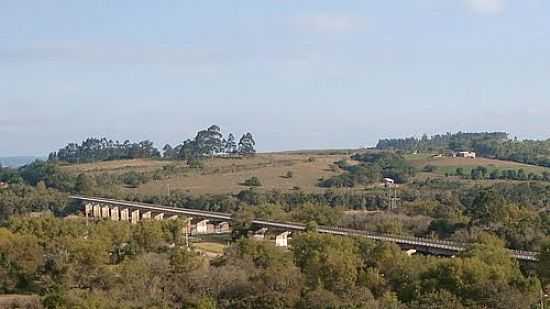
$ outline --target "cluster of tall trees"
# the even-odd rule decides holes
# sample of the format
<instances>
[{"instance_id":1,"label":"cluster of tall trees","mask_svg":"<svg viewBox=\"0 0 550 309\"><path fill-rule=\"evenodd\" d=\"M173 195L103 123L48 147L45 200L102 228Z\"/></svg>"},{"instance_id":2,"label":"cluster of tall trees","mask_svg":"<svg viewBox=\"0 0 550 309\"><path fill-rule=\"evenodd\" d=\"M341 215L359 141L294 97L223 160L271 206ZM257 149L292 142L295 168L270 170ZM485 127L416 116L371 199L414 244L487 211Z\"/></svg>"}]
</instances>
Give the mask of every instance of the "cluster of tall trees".
<instances>
[{"instance_id":1,"label":"cluster of tall trees","mask_svg":"<svg viewBox=\"0 0 550 309\"><path fill-rule=\"evenodd\" d=\"M232 132L225 139L222 133L220 127L216 125L213 125L208 128L197 132L195 138L186 140L181 144L174 147L168 144L163 147L163 154L158 150L150 140L146 140L139 142L132 142L127 140L122 143L105 138L88 138L79 144L75 143L70 143L56 152L49 153L49 161L61 161L71 163L82 163L111 160L144 158L148 159L163 158L169 159L194 160L219 154L238 155L250 155L256 152L255 148L256 144L254 137L250 132L246 132L238 141Z\"/></svg>"},{"instance_id":2,"label":"cluster of tall trees","mask_svg":"<svg viewBox=\"0 0 550 309\"><path fill-rule=\"evenodd\" d=\"M160 152L154 146L152 141L146 140L139 142L131 142L127 140L122 143L105 138L88 138L80 144L74 143L70 143L56 152L50 153L49 158L50 161L62 161L72 163L85 163L89 162L113 160L124 159L149 158L160 158Z\"/></svg>"},{"instance_id":3,"label":"cluster of tall trees","mask_svg":"<svg viewBox=\"0 0 550 309\"><path fill-rule=\"evenodd\" d=\"M224 137L219 126L213 125L206 129L198 131L194 139L186 139L183 143L173 147L168 144L163 147L163 157L169 159L176 159L191 160L203 157L212 156L220 154L235 155L250 155L256 152L255 147L256 143L253 135L249 132L245 133L238 141L233 133L229 133L226 138Z\"/></svg>"}]
</instances>

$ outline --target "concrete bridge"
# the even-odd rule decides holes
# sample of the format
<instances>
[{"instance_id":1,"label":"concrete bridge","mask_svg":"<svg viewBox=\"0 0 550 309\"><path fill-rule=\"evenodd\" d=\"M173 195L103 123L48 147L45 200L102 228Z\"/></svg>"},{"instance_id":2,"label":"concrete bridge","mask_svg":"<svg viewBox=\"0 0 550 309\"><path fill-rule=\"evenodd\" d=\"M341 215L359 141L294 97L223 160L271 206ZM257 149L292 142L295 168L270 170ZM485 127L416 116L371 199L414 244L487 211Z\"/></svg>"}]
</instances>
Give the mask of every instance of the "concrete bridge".
<instances>
[{"instance_id":1,"label":"concrete bridge","mask_svg":"<svg viewBox=\"0 0 550 309\"><path fill-rule=\"evenodd\" d=\"M231 214L165 206L159 205L92 197L73 196L69 198L82 202L85 206L85 213L98 218L107 218L111 220L121 220L136 223L143 219L159 220L175 218L179 215L189 217L207 219L223 223L225 227L232 219ZM327 226L319 226L317 230L320 233L345 236L365 237L369 239L394 243L406 250L419 252L427 254L446 256L454 256L467 249L472 244L414 237L403 235L395 235ZM287 232L304 231L306 228L305 224L254 219L252 224L262 227L285 231L284 237L288 236ZM537 262L537 252L509 250L510 254L519 261Z\"/></svg>"}]
</instances>

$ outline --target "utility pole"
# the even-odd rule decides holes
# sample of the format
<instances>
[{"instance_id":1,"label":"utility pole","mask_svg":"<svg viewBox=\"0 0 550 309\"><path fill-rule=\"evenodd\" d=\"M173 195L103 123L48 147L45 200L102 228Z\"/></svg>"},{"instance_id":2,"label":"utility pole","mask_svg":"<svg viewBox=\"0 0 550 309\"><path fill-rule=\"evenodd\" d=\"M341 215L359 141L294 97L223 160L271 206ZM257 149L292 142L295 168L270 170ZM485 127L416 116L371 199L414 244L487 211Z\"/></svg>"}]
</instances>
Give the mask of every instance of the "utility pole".
<instances>
[{"instance_id":1,"label":"utility pole","mask_svg":"<svg viewBox=\"0 0 550 309\"><path fill-rule=\"evenodd\" d=\"M185 237L186 245L187 250L189 250L189 232L191 220L191 218L188 218L186 221L185 233Z\"/></svg>"},{"instance_id":2,"label":"utility pole","mask_svg":"<svg viewBox=\"0 0 550 309\"><path fill-rule=\"evenodd\" d=\"M387 208L391 210L397 208L399 199L397 196L397 185L393 179L389 178L384 178L384 185L386 190L386 194Z\"/></svg>"},{"instance_id":3,"label":"utility pole","mask_svg":"<svg viewBox=\"0 0 550 309\"><path fill-rule=\"evenodd\" d=\"M544 292L542 290L542 286L540 289L540 309L544 309Z\"/></svg>"}]
</instances>

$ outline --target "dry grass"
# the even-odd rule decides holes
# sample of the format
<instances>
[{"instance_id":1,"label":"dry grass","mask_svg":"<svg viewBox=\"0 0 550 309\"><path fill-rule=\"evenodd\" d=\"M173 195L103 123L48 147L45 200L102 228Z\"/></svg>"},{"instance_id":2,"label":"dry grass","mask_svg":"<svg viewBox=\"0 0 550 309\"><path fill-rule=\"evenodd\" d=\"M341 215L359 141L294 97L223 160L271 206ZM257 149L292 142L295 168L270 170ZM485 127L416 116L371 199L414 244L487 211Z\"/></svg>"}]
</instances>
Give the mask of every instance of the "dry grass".
<instances>
[{"instance_id":1,"label":"dry grass","mask_svg":"<svg viewBox=\"0 0 550 309\"><path fill-rule=\"evenodd\" d=\"M123 173L131 170L141 172L153 171L167 165L174 164L184 165L184 162L169 161L138 159L133 159L131 160L124 160L106 161L90 163L67 165L60 167L65 171L71 173L88 173L92 174L105 173Z\"/></svg>"},{"instance_id":2,"label":"dry grass","mask_svg":"<svg viewBox=\"0 0 550 309\"><path fill-rule=\"evenodd\" d=\"M203 169L178 168L177 173L164 177L159 180L152 180L136 188L129 188L121 186L122 190L147 194L160 194L175 190L186 191L193 195L235 193L247 189L242 184L245 180L253 176L258 177L263 185L258 190L269 190L290 191L298 189L307 192L322 192L327 189L318 187L319 178L327 178L342 173L339 169L331 168L334 162L346 158L350 164L355 164L346 153L332 154L311 152L297 153L279 153L259 154L253 157L235 158L216 158L205 160ZM458 166L467 169L484 166L490 169L523 169L527 172L541 173L545 168L508 161L495 160L482 158L473 159L461 158L432 158L425 156L418 155L407 159L415 166L420 169L429 164L434 166L438 169L433 173L419 173L416 178L421 179L428 177L439 177L447 173L453 173ZM81 173L98 174L102 173L119 174L127 172L131 170L139 172L152 172L168 165L180 167L187 167L184 161L141 160L130 160L112 161L63 166L64 170L71 173ZM288 171L292 172L292 178L286 177ZM363 186L352 190L363 190Z\"/></svg>"},{"instance_id":3,"label":"dry grass","mask_svg":"<svg viewBox=\"0 0 550 309\"><path fill-rule=\"evenodd\" d=\"M208 252L216 254L223 254L226 247L226 245L220 243L210 242L196 242L198 243L193 243L193 248L201 252Z\"/></svg>"},{"instance_id":4,"label":"dry grass","mask_svg":"<svg viewBox=\"0 0 550 309\"><path fill-rule=\"evenodd\" d=\"M10 294L6 295L0 295L0 308L44 308L41 304L40 297L37 295L25 295Z\"/></svg>"},{"instance_id":5,"label":"dry grass","mask_svg":"<svg viewBox=\"0 0 550 309\"><path fill-rule=\"evenodd\" d=\"M548 169L542 167L531 165L510 161L482 158L471 159L467 158L456 158L445 157L441 158L434 158L409 161L416 167L422 167L429 164L430 165L435 166L444 170L451 168L464 167L471 167L484 166L489 168L506 169L523 169L527 172L541 172Z\"/></svg>"},{"instance_id":6,"label":"dry grass","mask_svg":"<svg viewBox=\"0 0 550 309\"><path fill-rule=\"evenodd\" d=\"M317 185L320 178L327 178L342 172L331 170L331 165L338 160L349 158L349 155L339 154L334 155L322 154L313 154L272 153L270 154L259 154L253 157L233 158L215 158L205 160L203 169L179 169L176 174L166 176L159 180L152 180L136 188L121 187L123 190L148 194L166 193L170 190L179 190L186 191L194 195L209 194L236 193L247 188L241 184L247 179L253 176L258 177L263 185L258 190L274 190L289 191L299 189L310 192L320 192L324 190ZM179 167L186 167L185 161L142 160L136 159L90 163L75 165L68 165L61 167L64 171L75 174L81 173L94 174L106 173L111 174L121 174L129 171L144 172L152 172L168 165L175 165ZM286 177L288 171L292 171L292 178Z\"/></svg>"},{"instance_id":7,"label":"dry grass","mask_svg":"<svg viewBox=\"0 0 550 309\"><path fill-rule=\"evenodd\" d=\"M250 158L236 159L214 159L206 161L205 168L186 174L179 174L157 181L148 182L136 189L125 189L129 190L136 190L142 193L153 194L170 190L183 190L195 195L206 194L235 193L247 188L241 184L247 179L253 176L258 177L263 185L258 189L289 191L298 188L310 192L317 192L323 190L317 186L320 177L326 178L338 174L330 170L330 164L344 157L340 155L312 156L281 154L270 154L268 155L259 155ZM288 171L292 171L294 177L290 178L285 177ZM307 161L310 157L314 158L313 162Z\"/></svg>"}]
</instances>

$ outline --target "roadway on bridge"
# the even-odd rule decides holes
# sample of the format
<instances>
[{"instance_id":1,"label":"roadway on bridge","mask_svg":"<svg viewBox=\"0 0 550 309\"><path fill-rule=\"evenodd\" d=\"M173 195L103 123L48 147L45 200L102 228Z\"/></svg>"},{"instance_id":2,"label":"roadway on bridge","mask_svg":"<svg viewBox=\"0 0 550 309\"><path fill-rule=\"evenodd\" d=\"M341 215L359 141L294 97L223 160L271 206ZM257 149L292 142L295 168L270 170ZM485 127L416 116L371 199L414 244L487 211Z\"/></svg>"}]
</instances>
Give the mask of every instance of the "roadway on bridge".
<instances>
[{"instance_id":1,"label":"roadway on bridge","mask_svg":"<svg viewBox=\"0 0 550 309\"><path fill-rule=\"evenodd\" d=\"M451 256L458 254L468 248L472 244L414 237L403 235L394 235L336 227L326 226L318 226L317 232L335 235L364 237L375 240L395 243L401 246L404 246L434 250L439 250L440 254ZM227 213L206 211L193 209L171 207L160 205L135 202L94 197L72 196L69 198L83 202L98 203L144 210L161 212L171 214L181 215L205 218L224 221L232 221L231 214ZM271 220L254 219L253 224L264 227L277 228L292 231L304 231L307 227L301 223L269 221ZM537 261L537 252L513 250L509 249L510 253L515 259L532 262Z\"/></svg>"}]
</instances>

